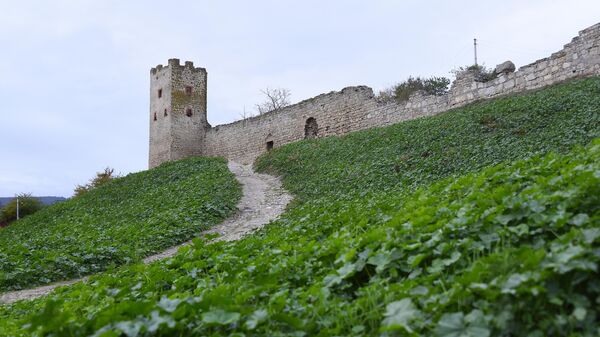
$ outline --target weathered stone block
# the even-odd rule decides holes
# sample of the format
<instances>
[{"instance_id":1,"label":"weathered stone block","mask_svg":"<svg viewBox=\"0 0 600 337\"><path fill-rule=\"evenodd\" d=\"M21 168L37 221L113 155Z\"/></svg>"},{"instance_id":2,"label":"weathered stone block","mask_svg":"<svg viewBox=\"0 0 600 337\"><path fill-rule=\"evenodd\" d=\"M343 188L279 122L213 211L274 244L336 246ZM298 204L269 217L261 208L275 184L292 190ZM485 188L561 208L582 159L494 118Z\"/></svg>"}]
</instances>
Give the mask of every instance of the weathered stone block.
<instances>
[{"instance_id":1,"label":"weathered stone block","mask_svg":"<svg viewBox=\"0 0 600 337\"><path fill-rule=\"evenodd\" d=\"M513 62L509 61L506 61L502 63L497 65L495 68L495 72L498 74L505 74L512 73L514 72L516 68Z\"/></svg>"}]
</instances>

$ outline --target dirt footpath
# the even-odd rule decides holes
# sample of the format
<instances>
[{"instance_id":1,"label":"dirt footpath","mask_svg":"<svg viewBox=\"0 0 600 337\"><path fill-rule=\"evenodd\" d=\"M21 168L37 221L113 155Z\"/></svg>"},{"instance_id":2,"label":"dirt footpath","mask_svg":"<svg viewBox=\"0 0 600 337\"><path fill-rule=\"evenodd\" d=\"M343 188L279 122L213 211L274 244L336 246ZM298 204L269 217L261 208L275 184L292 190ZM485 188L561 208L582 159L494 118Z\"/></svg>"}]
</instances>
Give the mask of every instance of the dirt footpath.
<instances>
[{"instance_id":1,"label":"dirt footpath","mask_svg":"<svg viewBox=\"0 0 600 337\"><path fill-rule=\"evenodd\" d=\"M292 196L283 189L278 178L264 174L259 174L253 171L250 165L245 165L229 162L229 169L235 174L236 178L243 186L243 195L238 205L238 212L220 224L202 233L207 234L216 233L221 235L215 241L221 240L230 241L237 240L277 218L285 209L288 203L292 200ZM0 295L0 303L8 304L21 300L27 300L37 298L49 294L56 288L87 280L87 276L79 279L64 281L36 288L5 293ZM146 257L143 261L145 264L174 256L180 247L191 244L191 241L170 248L160 253Z\"/></svg>"}]
</instances>

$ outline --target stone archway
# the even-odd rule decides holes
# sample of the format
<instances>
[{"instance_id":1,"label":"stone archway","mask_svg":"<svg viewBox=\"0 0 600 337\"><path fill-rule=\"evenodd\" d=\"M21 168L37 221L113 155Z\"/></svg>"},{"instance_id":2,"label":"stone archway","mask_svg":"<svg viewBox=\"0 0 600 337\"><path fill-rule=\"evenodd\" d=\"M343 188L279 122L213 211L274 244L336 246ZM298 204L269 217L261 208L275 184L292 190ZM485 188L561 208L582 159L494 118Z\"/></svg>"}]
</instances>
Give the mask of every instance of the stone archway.
<instances>
[{"instance_id":1,"label":"stone archway","mask_svg":"<svg viewBox=\"0 0 600 337\"><path fill-rule=\"evenodd\" d=\"M318 125L316 119L312 117L311 117L306 120L305 127L305 139L309 139L316 138L318 134Z\"/></svg>"}]
</instances>

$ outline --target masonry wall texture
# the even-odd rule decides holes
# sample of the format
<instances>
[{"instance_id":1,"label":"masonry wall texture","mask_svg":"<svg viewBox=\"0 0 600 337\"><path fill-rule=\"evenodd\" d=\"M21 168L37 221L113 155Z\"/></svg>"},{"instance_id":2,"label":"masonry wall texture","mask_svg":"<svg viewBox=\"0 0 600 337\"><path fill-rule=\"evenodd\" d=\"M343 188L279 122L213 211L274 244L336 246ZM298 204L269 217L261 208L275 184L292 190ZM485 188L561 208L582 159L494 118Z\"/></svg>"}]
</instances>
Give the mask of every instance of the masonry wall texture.
<instances>
[{"instance_id":1,"label":"masonry wall texture","mask_svg":"<svg viewBox=\"0 0 600 337\"><path fill-rule=\"evenodd\" d=\"M155 90L160 87L176 86L178 91L182 85L174 79L188 83L187 76L171 75L172 83L168 83L167 73L172 66L170 59L169 67L153 68L151 86L150 153L150 168L165 161L177 159L192 155L220 156L242 163L250 163L269 148L278 146L304 139L307 121L312 117L318 124L316 138L345 134L349 132L392 124L407 120L433 115L480 100L536 89L570 79L600 75L600 23L584 30L561 50L548 57L522 67L515 72L501 74L496 78L487 82L477 82L475 72L466 71L458 75L447 94L440 96L430 96L420 92L415 93L404 103L380 101L374 94L372 89L365 86L349 87L340 91L321 95L275 111L229 124L210 127L206 121L206 70L199 68L204 76L191 77L198 80L193 84L199 89L198 102L186 101L183 105L175 101L155 102ZM168 108L169 104L175 109L191 105L204 112L203 118L197 118L197 124L191 123L183 117L169 123L153 121L153 110Z\"/></svg>"},{"instance_id":2,"label":"masonry wall texture","mask_svg":"<svg viewBox=\"0 0 600 337\"><path fill-rule=\"evenodd\" d=\"M151 69L150 94L150 129L149 152L149 166L154 167L165 161L176 160L191 156L203 155L202 147L206 130L210 127L207 121L206 105L207 71L203 68L195 68L192 62L187 62L182 66L177 59L171 59L166 67L160 65Z\"/></svg>"}]
</instances>

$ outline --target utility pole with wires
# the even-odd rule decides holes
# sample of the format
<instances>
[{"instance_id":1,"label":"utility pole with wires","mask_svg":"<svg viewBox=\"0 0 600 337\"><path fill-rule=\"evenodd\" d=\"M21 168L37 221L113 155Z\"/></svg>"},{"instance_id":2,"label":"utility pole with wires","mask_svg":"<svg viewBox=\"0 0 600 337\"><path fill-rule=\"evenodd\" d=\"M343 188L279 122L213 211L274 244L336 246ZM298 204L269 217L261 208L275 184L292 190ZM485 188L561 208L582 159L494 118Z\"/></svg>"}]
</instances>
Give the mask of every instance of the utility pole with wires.
<instances>
[{"instance_id":1,"label":"utility pole with wires","mask_svg":"<svg viewBox=\"0 0 600 337\"><path fill-rule=\"evenodd\" d=\"M477 66L478 66L477 53L477 40L478 39L474 38L474 65Z\"/></svg>"}]
</instances>

